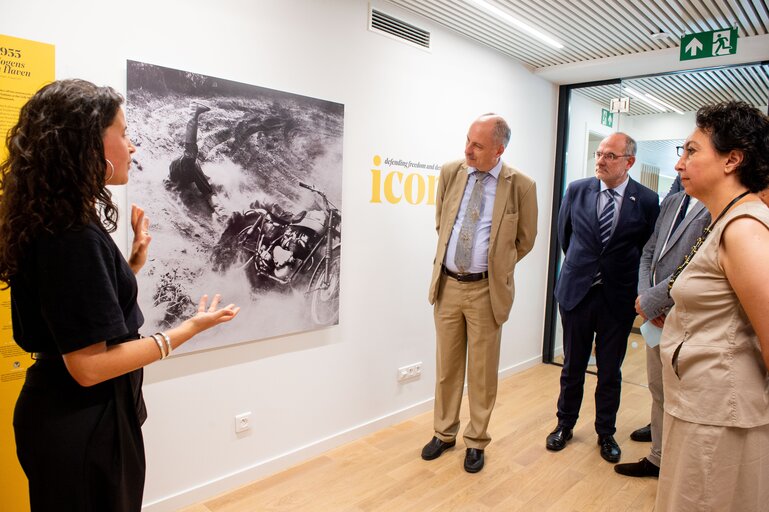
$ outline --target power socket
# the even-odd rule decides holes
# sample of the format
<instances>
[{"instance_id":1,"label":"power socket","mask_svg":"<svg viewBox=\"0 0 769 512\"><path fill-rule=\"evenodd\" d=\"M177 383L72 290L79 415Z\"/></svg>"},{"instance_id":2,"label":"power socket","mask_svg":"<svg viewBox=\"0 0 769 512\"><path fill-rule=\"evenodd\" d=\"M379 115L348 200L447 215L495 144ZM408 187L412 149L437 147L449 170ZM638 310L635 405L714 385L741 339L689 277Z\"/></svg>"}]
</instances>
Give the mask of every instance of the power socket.
<instances>
[{"instance_id":1,"label":"power socket","mask_svg":"<svg viewBox=\"0 0 769 512\"><path fill-rule=\"evenodd\" d=\"M418 362L411 365L406 366L398 368L397 378L398 382L403 382L417 379L421 377L423 368L423 362Z\"/></svg>"},{"instance_id":2,"label":"power socket","mask_svg":"<svg viewBox=\"0 0 769 512\"><path fill-rule=\"evenodd\" d=\"M235 416L235 432L240 433L244 432L250 429L250 425L251 411L239 414Z\"/></svg>"}]
</instances>

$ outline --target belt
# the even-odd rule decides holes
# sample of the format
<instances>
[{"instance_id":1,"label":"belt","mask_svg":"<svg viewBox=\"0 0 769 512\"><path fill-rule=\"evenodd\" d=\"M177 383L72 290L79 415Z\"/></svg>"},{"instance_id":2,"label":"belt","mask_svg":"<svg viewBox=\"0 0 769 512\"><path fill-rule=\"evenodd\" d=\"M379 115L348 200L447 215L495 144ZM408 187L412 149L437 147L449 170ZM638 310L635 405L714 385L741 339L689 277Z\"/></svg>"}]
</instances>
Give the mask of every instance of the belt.
<instances>
[{"instance_id":1,"label":"belt","mask_svg":"<svg viewBox=\"0 0 769 512\"><path fill-rule=\"evenodd\" d=\"M478 273L455 273L451 271L444 265L442 265L442 273L460 282L473 282L482 280L488 278L489 273L486 271Z\"/></svg>"},{"instance_id":2,"label":"belt","mask_svg":"<svg viewBox=\"0 0 769 512\"><path fill-rule=\"evenodd\" d=\"M62 358L61 354L55 353L33 352L30 357L35 360L61 360Z\"/></svg>"}]
</instances>

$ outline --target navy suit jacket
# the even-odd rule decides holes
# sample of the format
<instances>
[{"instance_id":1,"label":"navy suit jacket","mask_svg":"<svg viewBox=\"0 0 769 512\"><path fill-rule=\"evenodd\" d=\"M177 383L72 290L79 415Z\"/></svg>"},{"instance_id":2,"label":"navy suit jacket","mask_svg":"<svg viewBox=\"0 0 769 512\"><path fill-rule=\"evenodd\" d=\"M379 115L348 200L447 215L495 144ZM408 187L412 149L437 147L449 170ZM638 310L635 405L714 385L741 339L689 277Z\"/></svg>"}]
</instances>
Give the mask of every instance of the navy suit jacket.
<instances>
[{"instance_id":1,"label":"navy suit jacket","mask_svg":"<svg viewBox=\"0 0 769 512\"><path fill-rule=\"evenodd\" d=\"M574 181L568 186L559 212L558 223L558 238L565 255L554 295L566 312L576 307L589 291L595 275L600 270L603 283L603 288L613 312L619 315L634 315L634 302L637 295L639 264L643 248L652 233L660 210L658 195L648 188L629 178L616 226L605 249L602 248L598 226L597 202L600 191L600 181L594 177Z\"/></svg>"}]
</instances>

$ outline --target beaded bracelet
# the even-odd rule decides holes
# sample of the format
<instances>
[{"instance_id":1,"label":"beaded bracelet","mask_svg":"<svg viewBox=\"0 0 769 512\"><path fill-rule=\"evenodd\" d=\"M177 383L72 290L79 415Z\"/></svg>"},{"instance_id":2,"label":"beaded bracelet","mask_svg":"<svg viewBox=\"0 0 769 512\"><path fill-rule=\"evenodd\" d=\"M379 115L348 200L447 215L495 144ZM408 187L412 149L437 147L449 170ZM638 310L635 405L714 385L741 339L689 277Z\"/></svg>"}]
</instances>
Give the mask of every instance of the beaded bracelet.
<instances>
[{"instance_id":1,"label":"beaded bracelet","mask_svg":"<svg viewBox=\"0 0 769 512\"><path fill-rule=\"evenodd\" d=\"M165 347L164 342L162 337L157 334L150 335L156 343L160 351L160 358L161 360L166 358L168 354Z\"/></svg>"}]
</instances>

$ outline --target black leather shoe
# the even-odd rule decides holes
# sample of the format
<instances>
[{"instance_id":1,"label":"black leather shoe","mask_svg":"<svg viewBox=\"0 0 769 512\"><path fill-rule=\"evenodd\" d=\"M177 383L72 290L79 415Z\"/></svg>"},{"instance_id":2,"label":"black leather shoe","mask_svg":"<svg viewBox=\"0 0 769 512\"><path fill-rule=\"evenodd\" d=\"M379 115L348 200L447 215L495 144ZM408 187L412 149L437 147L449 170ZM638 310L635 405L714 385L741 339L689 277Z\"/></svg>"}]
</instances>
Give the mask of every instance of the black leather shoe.
<instances>
[{"instance_id":1,"label":"black leather shoe","mask_svg":"<svg viewBox=\"0 0 769 512\"><path fill-rule=\"evenodd\" d=\"M641 458L638 462L632 463L619 464L614 467L615 472L626 476L637 477L659 477L660 468L652 463L646 458Z\"/></svg>"},{"instance_id":2,"label":"black leather shoe","mask_svg":"<svg viewBox=\"0 0 769 512\"><path fill-rule=\"evenodd\" d=\"M621 451L619 446L611 434L603 435L598 434L598 444L600 447L601 456L608 462L615 463L619 461L621 456Z\"/></svg>"},{"instance_id":3,"label":"black leather shoe","mask_svg":"<svg viewBox=\"0 0 769 512\"><path fill-rule=\"evenodd\" d=\"M427 460L433 460L439 457L446 450L455 446L456 442L457 441L445 442L434 436L432 440L423 447L421 454L422 459Z\"/></svg>"},{"instance_id":4,"label":"black leather shoe","mask_svg":"<svg viewBox=\"0 0 769 512\"><path fill-rule=\"evenodd\" d=\"M652 442L651 428L651 424L633 431L630 435L630 439L637 442Z\"/></svg>"},{"instance_id":5,"label":"black leather shoe","mask_svg":"<svg viewBox=\"0 0 769 512\"><path fill-rule=\"evenodd\" d=\"M484 463L484 450L482 449L468 448L466 451L464 466L465 471L469 473L476 473L482 470Z\"/></svg>"},{"instance_id":6,"label":"black leather shoe","mask_svg":"<svg viewBox=\"0 0 769 512\"><path fill-rule=\"evenodd\" d=\"M546 449L553 451L561 451L565 446L567 441L573 437L572 429L561 425L558 425L555 430L548 435L546 441Z\"/></svg>"}]
</instances>

